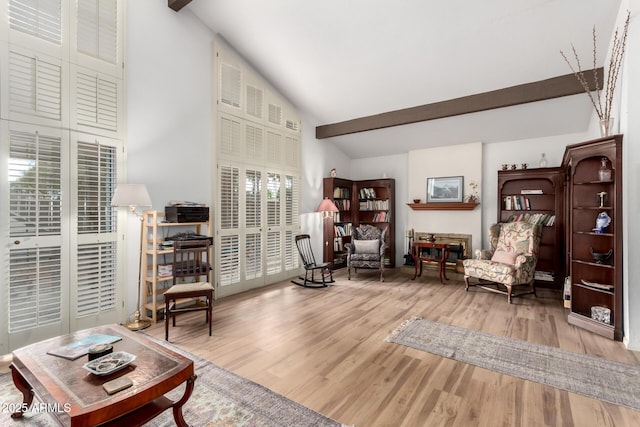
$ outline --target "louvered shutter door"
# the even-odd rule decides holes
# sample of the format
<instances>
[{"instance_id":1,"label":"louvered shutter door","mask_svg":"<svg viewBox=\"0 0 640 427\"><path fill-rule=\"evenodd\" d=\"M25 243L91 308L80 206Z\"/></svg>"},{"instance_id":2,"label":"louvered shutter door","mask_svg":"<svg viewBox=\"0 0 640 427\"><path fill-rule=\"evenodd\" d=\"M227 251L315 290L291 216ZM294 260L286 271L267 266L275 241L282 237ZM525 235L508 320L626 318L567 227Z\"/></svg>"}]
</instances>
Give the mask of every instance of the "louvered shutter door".
<instances>
[{"instance_id":1,"label":"louvered shutter door","mask_svg":"<svg viewBox=\"0 0 640 427\"><path fill-rule=\"evenodd\" d=\"M297 176L289 175L285 175L285 225L286 229L285 236L285 269L289 271L299 268L299 259L295 242L295 236L297 233L299 225L299 180Z\"/></svg>"},{"instance_id":2,"label":"louvered shutter door","mask_svg":"<svg viewBox=\"0 0 640 427\"><path fill-rule=\"evenodd\" d=\"M256 118L263 119L263 102L264 94L263 90L259 88L252 85L247 85L246 90L246 100L247 98L246 106L247 114Z\"/></svg>"},{"instance_id":3,"label":"louvered shutter door","mask_svg":"<svg viewBox=\"0 0 640 427\"><path fill-rule=\"evenodd\" d=\"M267 131L267 148L266 146L267 154L267 164L270 166L280 168L282 165L282 136L279 132L269 129Z\"/></svg>"},{"instance_id":4,"label":"louvered shutter door","mask_svg":"<svg viewBox=\"0 0 640 427\"><path fill-rule=\"evenodd\" d=\"M118 130L118 115L119 95L118 80L114 78L85 69L76 71L76 104L77 124L117 132Z\"/></svg>"},{"instance_id":5,"label":"louvered shutter door","mask_svg":"<svg viewBox=\"0 0 640 427\"><path fill-rule=\"evenodd\" d=\"M295 241L295 237L296 233L288 229L285 233L285 270L289 271L297 269L299 266L299 257L296 246Z\"/></svg>"},{"instance_id":6,"label":"louvered shutter door","mask_svg":"<svg viewBox=\"0 0 640 427\"><path fill-rule=\"evenodd\" d=\"M9 55L9 108L12 113L20 113L42 118L60 121L62 106L62 70L60 64L51 59L45 59L41 56L20 52L12 51Z\"/></svg>"},{"instance_id":7,"label":"louvered shutter door","mask_svg":"<svg viewBox=\"0 0 640 427\"><path fill-rule=\"evenodd\" d=\"M268 121L273 124L278 125L282 125L283 114L282 111L282 107L278 105L271 103L269 103L268 108Z\"/></svg>"},{"instance_id":8,"label":"louvered shutter door","mask_svg":"<svg viewBox=\"0 0 640 427\"><path fill-rule=\"evenodd\" d=\"M220 86L219 90L220 94L220 102L224 105L237 108L240 108L241 90L241 72L240 67L227 63L221 61L220 68Z\"/></svg>"},{"instance_id":9,"label":"louvered shutter door","mask_svg":"<svg viewBox=\"0 0 640 427\"><path fill-rule=\"evenodd\" d=\"M232 166L219 166L219 198L220 232L219 238L220 244L218 255L219 257L219 271L218 275L221 286L229 285L240 282L240 263L239 220L239 194L240 190L239 173L239 168Z\"/></svg>"},{"instance_id":10,"label":"louvered shutter door","mask_svg":"<svg viewBox=\"0 0 640 427\"><path fill-rule=\"evenodd\" d=\"M9 22L11 28L17 30L58 45L61 45L61 0L9 0Z\"/></svg>"},{"instance_id":11,"label":"louvered shutter door","mask_svg":"<svg viewBox=\"0 0 640 427\"><path fill-rule=\"evenodd\" d=\"M263 275L262 264L262 255L263 251L262 248L261 233L247 233L245 239L245 279L248 280L259 278Z\"/></svg>"},{"instance_id":12,"label":"louvered shutter door","mask_svg":"<svg viewBox=\"0 0 640 427\"><path fill-rule=\"evenodd\" d=\"M245 170L245 225L246 231L245 240L244 273L247 280L254 279L262 276L262 242L260 228L262 224L262 172L254 170Z\"/></svg>"},{"instance_id":13,"label":"louvered shutter door","mask_svg":"<svg viewBox=\"0 0 640 427\"><path fill-rule=\"evenodd\" d=\"M289 136L285 136L285 165L288 169L299 170L299 160L300 156L299 149L299 142L297 138Z\"/></svg>"},{"instance_id":14,"label":"louvered shutter door","mask_svg":"<svg viewBox=\"0 0 640 427\"><path fill-rule=\"evenodd\" d=\"M264 145L263 128L257 125L250 123L246 123L245 128L245 162L252 164L262 164L264 161Z\"/></svg>"},{"instance_id":15,"label":"louvered shutter door","mask_svg":"<svg viewBox=\"0 0 640 427\"><path fill-rule=\"evenodd\" d=\"M118 19L117 0L77 0L77 50L85 54L102 60L109 63L116 63L118 58L118 33L117 35Z\"/></svg>"},{"instance_id":16,"label":"louvered shutter door","mask_svg":"<svg viewBox=\"0 0 640 427\"><path fill-rule=\"evenodd\" d=\"M116 217L115 208L111 207L111 198L117 182L116 170L117 166L116 147L94 143L88 143L78 142L78 151L77 169L78 177L77 200L78 234L112 233L116 231Z\"/></svg>"},{"instance_id":17,"label":"louvered shutter door","mask_svg":"<svg viewBox=\"0 0 640 427\"><path fill-rule=\"evenodd\" d=\"M116 242L101 243L84 244L78 245L77 256L77 317L82 317L114 310L116 306L117 265L116 261L117 255Z\"/></svg>"},{"instance_id":18,"label":"louvered shutter door","mask_svg":"<svg viewBox=\"0 0 640 427\"><path fill-rule=\"evenodd\" d=\"M281 233L279 228L281 224L281 178L280 174L274 173L267 173L267 223L269 230L267 233L267 246L266 250L267 264L267 274L270 275L278 273L282 271L282 262Z\"/></svg>"},{"instance_id":19,"label":"louvered shutter door","mask_svg":"<svg viewBox=\"0 0 640 427\"><path fill-rule=\"evenodd\" d=\"M42 135L35 133L12 130L10 134L9 166L10 196L10 237L60 235L61 231L61 142L60 138Z\"/></svg>"},{"instance_id":20,"label":"louvered shutter door","mask_svg":"<svg viewBox=\"0 0 640 427\"><path fill-rule=\"evenodd\" d=\"M220 117L220 124L219 153L226 158L236 159L240 159L242 155L241 124L240 120L231 116L225 115Z\"/></svg>"},{"instance_id":21,"label":"louvered shutter door","mask_svg":"<svg viewBox=\"0 0 640 427\"><path fill-rule=\"evenodd\" d=\"M10 251L9 262L9 301L8 305L9 317L9 333L15 333L61 322L61 297L62 293L61 284L61 251L59 247L40 247L31 249L14 249Z\"/></svg>"}]
</instances>

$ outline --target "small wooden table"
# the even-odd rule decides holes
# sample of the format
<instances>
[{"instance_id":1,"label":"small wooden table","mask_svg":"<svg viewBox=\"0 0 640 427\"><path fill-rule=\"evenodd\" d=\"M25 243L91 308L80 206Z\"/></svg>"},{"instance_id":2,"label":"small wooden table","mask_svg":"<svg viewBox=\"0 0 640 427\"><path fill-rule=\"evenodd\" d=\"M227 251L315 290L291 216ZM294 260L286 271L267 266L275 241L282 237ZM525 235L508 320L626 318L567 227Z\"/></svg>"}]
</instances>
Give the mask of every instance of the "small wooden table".
<instances>
[{"instance_id":1,"label":"small wooden table","mask_svg":"<svg viewBox=\"0 0 640 427\"><path fill-rule=\"evenodd\" d=\"M413 241L411 249L411 254L414 260L414 275L412 278L413 281L417 276L421 276L422 272L422 262L425 261L438 263L439 278L441 283L444 283L443 278L449 280L446 275L446 262L450 255L450 249L448 244L443 244L424 241ZM436 249L437 255L426 254L422 253L424 248Z\"/></svg>"},{"instance_id":2,"label":"small wooden table","mask_svg":"<svg viewBox=\"0 0 640 427\"><path fill-rule=\"evenodd\" d=\"M50 414L61 426L109 426L113 425L140 426L171 407L176 425L187 426L182 414L182 407L191 396L196 378L193 361L138 333L134 333L119 325L109 325L89 329L39 342L13 351L11 368L13 381L24 397L22 409L12 414L12 418L21 418L23 410L31 405L35 394L47 406L61 409ZM123 339L112 344L114 351L125 351L137 357L132 363L119 371L103 376L97 376L83 369L82 365L88 361L87 355L72 361L46 353L51 350L93 334L103 334L119 336ZM103 388L101 384L125 375L132 380L134 385L110 396ZM186 382L184 395L176 402L163 395Z\"/></svg>"}]
</instances>

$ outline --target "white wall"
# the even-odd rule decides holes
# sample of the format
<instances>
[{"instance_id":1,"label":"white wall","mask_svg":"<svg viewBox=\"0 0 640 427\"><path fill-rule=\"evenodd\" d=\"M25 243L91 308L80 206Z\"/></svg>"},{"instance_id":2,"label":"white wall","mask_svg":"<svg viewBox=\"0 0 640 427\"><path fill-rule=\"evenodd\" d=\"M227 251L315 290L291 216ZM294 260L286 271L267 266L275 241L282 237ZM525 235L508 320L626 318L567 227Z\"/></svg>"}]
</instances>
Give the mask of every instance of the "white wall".
<instances>
[{"instance_id":1,"label":"white wall","mask_svg":"<svg viewBox=\"0 0 640 427\"><path fill-rule=\"evenodd\" d=\"M422 202L426 202L427 187L427 177L437 177L464 176L464 196L470 194L471 190L468 184L473 181L479 185L480 206L471 211L418 211L408 210L407 228L412 228L417 232L470 234L472 238L472 250L478 248L481 240L481 220L482 212L481 208L484 203L484 195L480 190L482 186L482 143L478 142L468 144L411 151L408 156L408 188L407 201L418 197Z\"/></svg>"},{"instance_id":2,"label":"white wall","mask_svg":"<svg viewBox=\"0 0 640 427\"><path fill-rule=\"evenodd\" d=\"M211 43L215 35L187 10L176 13L167 6L166 2L154 0L126 1L126 45L125 68L127 82L126 99L128 182L147 184L154 210L163 211L166 203L171 199L186 200L211 204L211 143L212 137L211 114ZM133 224L127 237L127 284L126 312L130 313L135 309L139 246L138 223L132 219Z\"/></svg>"}]
</instances>

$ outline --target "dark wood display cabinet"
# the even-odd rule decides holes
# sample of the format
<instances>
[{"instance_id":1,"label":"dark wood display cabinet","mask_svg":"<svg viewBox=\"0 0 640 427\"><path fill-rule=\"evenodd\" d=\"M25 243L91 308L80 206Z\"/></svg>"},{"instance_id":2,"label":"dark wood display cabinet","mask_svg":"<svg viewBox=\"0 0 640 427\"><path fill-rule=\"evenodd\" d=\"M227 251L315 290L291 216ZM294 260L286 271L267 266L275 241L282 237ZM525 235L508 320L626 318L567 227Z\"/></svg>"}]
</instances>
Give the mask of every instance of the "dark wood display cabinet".
<instances>
[{"instance_id":1,"label":"dark wood display cabinet","mask_svg":"<svg viewBox=\"0 0 640 427\"><path fill-rule=\"evenodd\" d=\"M386 237L387 248L384 257L385 267L395 267L395 179L368 180L356 181L332 177L323 179L323 197L328 198L334 202L340 211L331 217L325 218L323 224L323 261L332 263L335 270L346 266L346 250L344 245L350 242L352 228L364 224L369 224L387 230Z\"/></svg>"},{"instance_id":2,"label":"dark wood display cabinet","mask_svg":"<svg viewBox=\"0 0 640 427\"><path fill-rule=\"evenodd\" d=\"M568 246L567 259L571 280L571 308L567 319L570 323L615 340L623 340L622 309L622 181L622 135L617 135L567 146L563 160L563 166L567 172L567 238Z\"/></svg>"},{"instance_id":3,"label":"dark wood display cabinet","mask_svg":"<svg viewBox=\"0 0 640 427\"><path fill-rule=\"evenodd\" d=\"M498 171L498 222L525 221L543 225L536 271L536 286L549 287L560 291L566 274L565 262L564 229L564 196L565 174L561 167Z\"/></svg>"}]
</instances>

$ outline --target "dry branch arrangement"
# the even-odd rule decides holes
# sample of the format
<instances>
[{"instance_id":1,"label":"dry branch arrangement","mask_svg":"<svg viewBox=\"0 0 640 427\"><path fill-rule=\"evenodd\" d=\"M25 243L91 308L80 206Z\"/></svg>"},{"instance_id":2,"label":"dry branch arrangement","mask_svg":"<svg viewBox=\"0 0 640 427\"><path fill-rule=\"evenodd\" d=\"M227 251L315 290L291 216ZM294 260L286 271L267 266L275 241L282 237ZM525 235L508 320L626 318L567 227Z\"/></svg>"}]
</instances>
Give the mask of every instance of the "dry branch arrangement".
<instances>
[{"instance_id":1,"label":"dry branch arrangement","mask_svg":"<svg viewBox=\"0 0 640 427\"><path fill-rule=\"evenodd\" d=\"M571 45L576 63L575 68L571 63L563 51L559 51L584 89L595 109L600 120L608 121L610 119L615 89L624 56L626 43L628 26L631 12L627 11L627 15L622 33L620 35L617 27L614 33L611 54L609 61L606 77L606 88L601 86L595 71L597 67L596 60L596 30L594 25L593 32L593 69L594 83L596 95L594 96L590 90L590 86L586 79L577 53L573 43ZM601 92L603 88L605 90L604 97L604 106Z\"/></svg>"}]
</instances>

